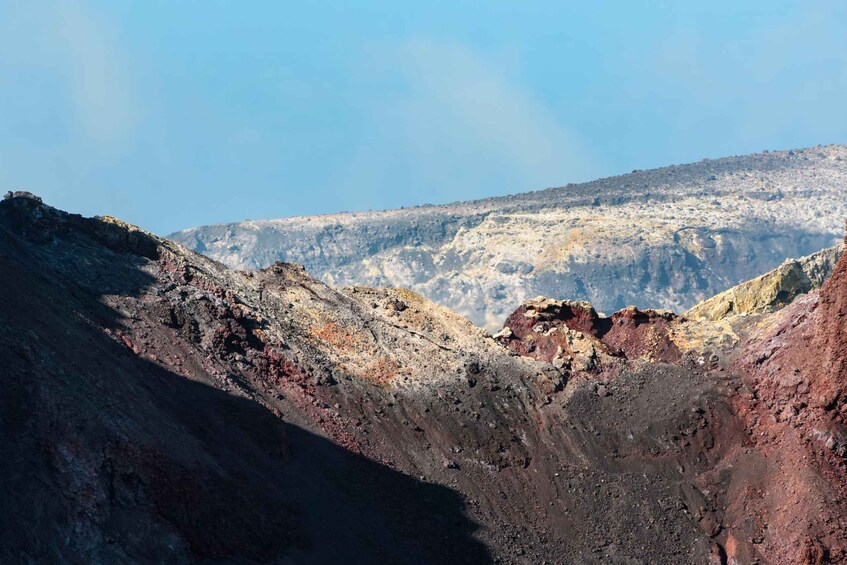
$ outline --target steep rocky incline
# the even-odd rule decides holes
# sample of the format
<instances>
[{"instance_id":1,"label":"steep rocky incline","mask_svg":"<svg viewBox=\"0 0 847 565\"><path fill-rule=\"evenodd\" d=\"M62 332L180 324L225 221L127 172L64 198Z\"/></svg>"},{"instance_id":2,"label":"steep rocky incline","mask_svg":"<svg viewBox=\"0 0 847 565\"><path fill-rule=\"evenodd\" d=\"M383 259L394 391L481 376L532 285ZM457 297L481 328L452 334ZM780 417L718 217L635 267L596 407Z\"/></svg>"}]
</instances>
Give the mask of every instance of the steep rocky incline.
<instances>
[{"instance_id":1,"label":"steep rocky incline","mask_svg":"<svg viewBox=\"0 0 847 565\"><path fill-rule=\"evenodd\" d=\"M780 311L710 321L630 308L606 318L581 302L534 300L512 317L513 328L494 339L459 316L410 291L355 287L339 291L309 277L301 267L278 262L260 271L236 271L112 218L82 218L52 209L30 195L16 193L0 204L0 355L6 367L0 375L0 471L6 479L0 485L0 562L356 562L669 563L838 562L847 558L842 503L845 478L840 407L844 380L840 331L823 338L824 321L808 325L822 336L808 346L789 341L780 346L797 354L771 364L756 357L789 333L775 330L817 295L815 290ZM809 388L780 386L813 345L826 351L827 369L803 374ZM814 312L840 316L842 260ZM735 341L711 339L729 326ZM531 332L542 337L532 350L526 345ZM828 400L802 403L805 392Z\"/></svg>"},{"instance_id":2,"label":"steep rocky incline","mask_svg":"<svg viewBox=\"0 0 847 565\"><path fill-rule=\"evenodd\" d=\"M844 243L835 246L796 260L790 259L774 270L723 292L694 306L685 314L689 317L698 319L719 320L736 315L773 311L793 301L796 297L821 287L823 283L832 273L838 260L844 252Z\"/></svg>"},{"instance_id":3,"label":"steep rocky incline","mask_svg":"<svg viewBox=\"0 0 847 565\"><path fill-rule=\"evenodd\" d=\"M736 411L747 421L762 458L758 468L749 470L761 490L748 500L735 502L726 511L733 519L743 524L744 516L755 515L781 536L761 536L762 553L773 555L792 555L799 547L803 560L812 563L847 561L847 260L841 259L823 287L797 299L792 304L757 323L754 331L748 332L733 358L730 369L743 375L745 392L736 399ZM745 526L750 532L762 526L748 519ZM750 489L750 484L737 484L735 490Z\"/></svg>"},{"instance_id":4,"label":"steep rocky incline","mask_svg":"<svg viewBox=\"0 0 847 565\"><path fill-rule=\"evenodd\" d=\"M847 147L830 146L726 158L633 173L576 185L480 201L379 212L349 213L199 227L171 235L172 239L235 268L264 268L279 260L304 264L308 272L331 284L410 288L490 329L499 328L516 303L539 294L591 301L600 311L609 312L631 305L680 310L779 265L785 258L803 256L833 244L840 238L841 221L847 214Z\"/></svg>"},{"instance_id":5,"label":"steep rocky incline","mask_svg":"<svg viewBox=\"0 0 847 565\"><path fill-rule=\"evenodd\" d=\"M435 343L397 328L388 312L355 301L303 275L302 269L280 265L265 272L238 273L111 218L89 219L61 213L24 194L0 202L0 278L4 300L0 302L0 357L4 362L0 403L0 445L4 480L0 489L0 562L274 561L284 556L295 562L438 562L453 558L476 562L489 560L489 549L472 536L477 527L467 516L466 503L455 491L418 479L400 452L407 473L398 472L388 450L379 450L385 436L368 436L363 424L396 403L385 389L354 377L358 369L328 359L348 345L329 338L327 324L334 319L340 332L349 324L358 324L354 348L361 348L361 358L381 367L383 359L370 348L387 349L391 339L398 365L367 376L390 381L409 361L423 382L433 373L419 357L437 358ZM483 340L468 338L467 351L489 353L491 363L519 382L536 374ZM320 308L337 312L331 319L322 317ZM441 460L421 462L441 470Z\"/></svg>"},{"instance_id":6,"label":"steep rocky incline","mask_svg":"<svg viewBox=\"0 0 847 565\"><path fill-rule=\"evenodd\" d=\"M604 318L588 303L537 298L526 302L511 315L495 338L514 353L554 364L567 378L594 381L599 395L608 396L635 367L665 362L702 372L728 404L733 424L745 429L744 441L727 446L718 462L696 474L692 482L710 490L717 480L722 497L719 555L723 562L816 563L847 562L847 361L847 262L843 244L782 266L697 305L683 316L631 307Z\"/></svg>"}]
</instances>

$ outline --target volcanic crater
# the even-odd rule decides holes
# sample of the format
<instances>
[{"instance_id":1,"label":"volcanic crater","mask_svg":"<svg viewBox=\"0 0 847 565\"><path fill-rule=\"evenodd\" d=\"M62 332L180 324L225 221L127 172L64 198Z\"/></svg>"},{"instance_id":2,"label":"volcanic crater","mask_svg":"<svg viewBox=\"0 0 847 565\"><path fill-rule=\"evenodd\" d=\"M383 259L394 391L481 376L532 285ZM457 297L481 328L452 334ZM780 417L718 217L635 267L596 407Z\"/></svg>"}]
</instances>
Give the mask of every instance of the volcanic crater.
<instances>
[{"instance_id":1,"label":"volcanic crater","mask_svg":"<svg viewBox=\"0 0 847 565\"><path fill-rule=\"evenodd\" d=\"M772 297L770 290L796 284L780 269L743 291L750 300L723 308L676 313L628 308L604 317L589 304L541 297L521 304L496 336L409 290L359 287L331 288L294 264L276 263L265 269L237 271L111 217L85 218L53 209L29 193L10 193L0 204L0 320L2 473L0 561L9 562L300 562L717 563L834 563L847 561L847 384L847 259L801 259L820 276L802 279L802 289Z\"/></svg>"}]
</instances>

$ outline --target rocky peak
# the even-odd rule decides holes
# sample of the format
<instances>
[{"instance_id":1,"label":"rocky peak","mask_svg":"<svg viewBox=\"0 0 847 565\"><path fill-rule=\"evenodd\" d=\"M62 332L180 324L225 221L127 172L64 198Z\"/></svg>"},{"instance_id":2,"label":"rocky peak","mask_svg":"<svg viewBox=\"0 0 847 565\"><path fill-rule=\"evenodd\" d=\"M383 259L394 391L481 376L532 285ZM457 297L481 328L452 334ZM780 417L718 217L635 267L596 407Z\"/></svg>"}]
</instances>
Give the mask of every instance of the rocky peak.
<instances>
[{"instance_id":1,"label":"rocky peak","mask_svg":"<svg viewBox=\"0 0 847 565\"><path fill-rule=\"evenodd\" d=\"M152 234L115 218L108 216L88 218L58 210L44 203L41 198L29 192L8 192L0 203L0 214L12 231L35 243L44 244L54 241L57 237L76 238L87 238L95 243L103 245L115 251L134 254L153 259L157 259L161 241Z\"/></svg>"},{"instance_id":2,"label":"rocky peak","mask_svg":"<svg viewBox=\"0 0 847 565\"><path fill-rule=\"evenodd\" d=\"M607 317L597 313L590 303L551 299L540 297L526 302L507 318L504 328L495 336L501 344L518 354L540 359L568 369L578 367L584 370L596 370L615 366L617 360L646 358L669 361L678 360L680 352L669 336L669 329L677 318L671 311L641 310L633 306L623 309Z\"/></svg>"},{"instance_id":3,"label":"rocky peak","mask_svg":"<svg viewBox=\"0 0 847 565\"><path fill-rule=\"evenodd\" d=\"M44 201L39 197L31 192L25 191L8 191L4 196L3 200L9 200L21 198L36 201L37 203L41 203Z\"/></svg>"}]
</instances>

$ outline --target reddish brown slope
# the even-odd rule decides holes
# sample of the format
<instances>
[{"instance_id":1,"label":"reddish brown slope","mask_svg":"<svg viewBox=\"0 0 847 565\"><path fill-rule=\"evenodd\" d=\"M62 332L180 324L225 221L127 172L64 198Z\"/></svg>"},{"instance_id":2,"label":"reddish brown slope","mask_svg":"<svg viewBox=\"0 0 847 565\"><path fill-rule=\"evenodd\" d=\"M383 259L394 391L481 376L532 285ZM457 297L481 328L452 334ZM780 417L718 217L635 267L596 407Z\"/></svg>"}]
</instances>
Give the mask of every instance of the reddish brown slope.
<instances>
[{"instance_id":1,"label":"reddish brown slope","mask_svg":"<svg viewBox=\"0 0 847 565\"><path fill-rule=\"evenodd\" d=\"M602 381L597 388L603 396L637 367L650 371L658 360L685 367L689 371L702 372L734 414L730 420L709 419L708 429L721 456L695 472L692 481L703 492L717 493L714 537L724 560L740 563L847 563L847 296L847 259L840 259L822 289L801 297L781 311L738 315L720 321L695 320L631 308L603 318L589 304L545 299L529 300L510 316L497 339L515 353L549 361L576 377ZM751 297L768 290L768 284L781 280L779 272L760 278L743 286ZM687 386L682 382L666 382L667 387Z\"/></svg>"},{"instance_id":2,"label":"reddish brown slope","mask_svg":"<svg viewBox=\"0 0 847 565\"><path fill-rule=\"evenodd\" d=\"M564 310L516 329L548 338L559 331L568 347L580 348L575 332L613 367L598 384L595 373L565 368L556 349L551 364L515 355L461 318L407 291L357 288L339 292L310 278L301 268L281 263L262 271L236 272L113 219L88 219L61 213L23 195L0 202L0 293L0 351L6 370L0 373L0 446L3 450L0 531L3 561L129 561L462 562L677 563L788 561L841 558L838 541L844 531L838 502L827 511L826 501L839 495L836 459L796 464L834 441L806 445L806 428L761 428L772 407L754 395L765 395L770 376L757 377L742 357L734 367L700 363L673 340L680 321L669 315L628 310L608 320L584 309L568 318ZM819 423L831 414L830 402L814 412ZM749 354L768 350L751 339Z\"/></svg>"},{"instance_id":3,"label":"reddish brown slope","mask_svg":"<svg viewBox=\"0 0 847 565\"><path fill-rule=\"evenodd\" d=\"M847 424L847 262L843 257L822 288L794 303L764 322L743 345L735 367L746 374L751 391L749 395L738 399L739 410L748 422L760 449L768 457L767 484L772 493L770 499L748 507L771 523L775 533L765 541L768 553L789 559L840 562L847 560Z\"/></svg>"},{"instance_id":4,"label":"reddish brown slope","mask_svg":"<svg viewBox=\"0 0 847 565\"><path fill-rule=\"evenodd\" d=\"M600 397L591 383L574 383L562 392L562 374L553 367L513 356L464 320L408 292L367 289L333 290L285 264L261 272L235 272L115 220L82 218L59 212L21 195L0 203L3 296L15 297L0 304L0 344L9 369L0 375L5 396L0 441L10 457L3 462L3 561L259 560L390 562L609 562L648 558L664 562L706 562L713 543L698 521L719 523L717 498L703 495L691 482L695 469L706 468L721 454L704 422L721 421L732 431L733 417L702 375L665 367L632 373ZM662 384L670 378L685 385L669 389Z\"/></svg>"}]
</instances>

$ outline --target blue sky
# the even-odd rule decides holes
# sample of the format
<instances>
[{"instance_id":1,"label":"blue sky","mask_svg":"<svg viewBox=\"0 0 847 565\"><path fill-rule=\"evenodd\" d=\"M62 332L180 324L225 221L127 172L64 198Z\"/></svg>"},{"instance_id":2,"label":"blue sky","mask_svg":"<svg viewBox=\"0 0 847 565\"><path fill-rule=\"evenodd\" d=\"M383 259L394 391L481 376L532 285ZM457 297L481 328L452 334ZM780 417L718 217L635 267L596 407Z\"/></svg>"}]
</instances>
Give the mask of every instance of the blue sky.
<instances>
[{"instance_id":1,"label":"blue sky","mask_svg":"<svg viewBox=\"0 0 847 565\"><path fill-rule=\"evenodd\" d=\"M112 214L161 234L206 223L447 202L531 190L662 165L762 150L847 142L847 2L514 2L408 2L89 1L40 3L0 0L0 189L36 191L54 206L86 214Z\"/></svg>"}]
</instances>

